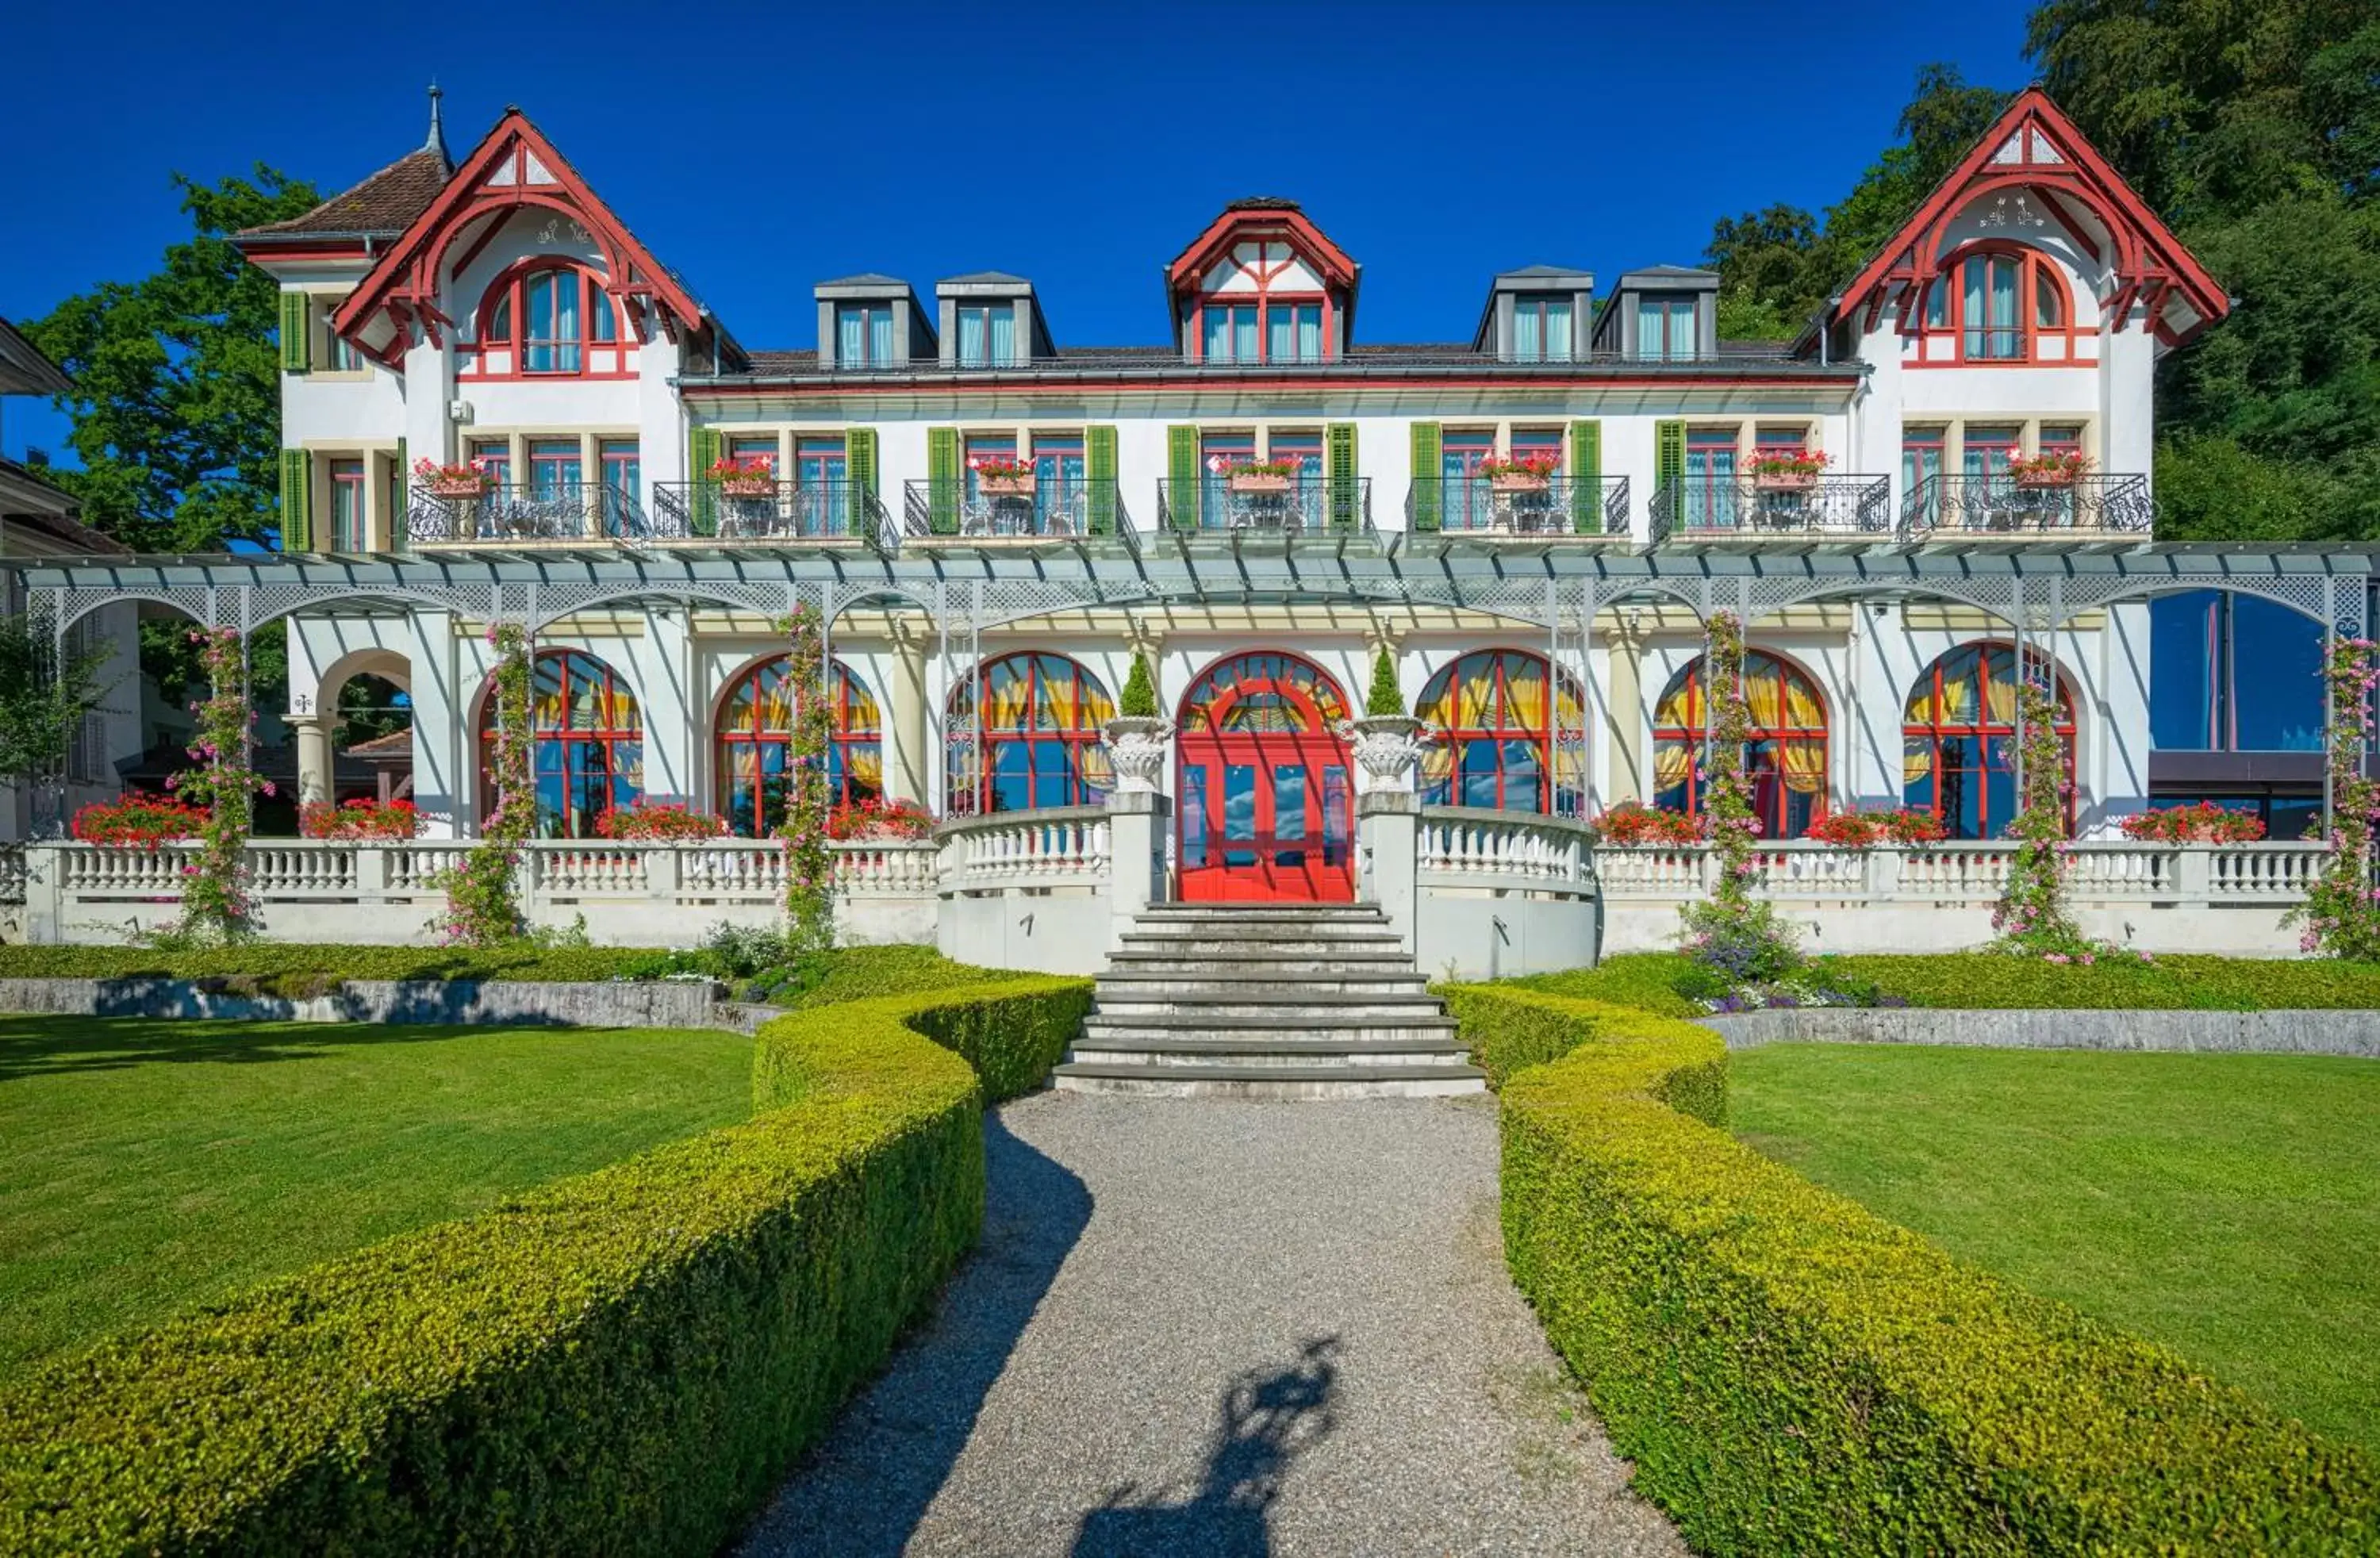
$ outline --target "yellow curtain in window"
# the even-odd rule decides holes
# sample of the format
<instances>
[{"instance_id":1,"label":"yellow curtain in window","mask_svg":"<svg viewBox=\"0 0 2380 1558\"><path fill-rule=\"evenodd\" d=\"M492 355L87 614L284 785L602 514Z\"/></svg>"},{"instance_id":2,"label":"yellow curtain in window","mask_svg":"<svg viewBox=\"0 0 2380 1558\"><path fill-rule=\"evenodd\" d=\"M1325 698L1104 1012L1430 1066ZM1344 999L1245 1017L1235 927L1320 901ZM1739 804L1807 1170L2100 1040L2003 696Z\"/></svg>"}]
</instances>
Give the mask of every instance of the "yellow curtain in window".
<instances>
[{"instance_id":1,"label":"yellow curtain in window","mask_svg":"<svg viewBox=\"0 0 2380 1558\"><path fill-rule=\"evenodd\" d=\"M1698 662L1691 678L1682 675L1670 685L1657 706L1654 724L1660 728L1699 729L1701 725L1701 694Z\"/></svg>"},{"instance_id":2,"label":"yellow curtain in window","mask_svg":"<svg viewBox=\"0 0 2380 1558\"><path fill-rule=\"evenodd\" d=\"M1823 740L1791 739L1779 743L1781 776L1787 788L1800 794L1815 794L1823 788L1826 777L1826 744Z\"/></svg>"},{"instance_id":3,"label":"yellow curtain in window","mask_svg":"<svg viewBox=\"0 0 2380 1558\"><path fill-rule=\"evenodd\" d=\"M983 679L988 685L981 718L983 729L990 731L1014 731L1027 728L1030 717L1028 680L1018 664L1004 663L993 665Z\"/></svg>"},{"instance_id":4,"label":"yellow curtain in window","mask_svg":"<svg viewBox=\"0 0 2380 1558\"><path fill-rule=\"evenodd\" d=\"M1748 655L1744 662L1743 692L1753 726L1758 730L1784 728L1783 668L1776 662L1764 657Z\"/></svg>"},{"instance_id":5,"label":"yellow curtain in window","mask_svg":"<svg viewBox=\"0 0 2380 1558\"><path fill-rule=\"evenodd\" d=\"M1507 691L1506 724L1542 734L1547 728L1544 666L1532 657L1512 654L1504 656Z\"/></svg>"},{"instance_id":6,"label":"yellow curtain in window","mask_svg":"<svg viewBox=\"0 0 2380 1558\"><path fill-rule=\"evenodd\" d=\"M1457 721L1461 728L1478 729L1493 726L1496 723L1494 706L1494 656L1467 657L1461 664L1457 686Z\"/></svg>"},{"instance_id":7,"label":"yellow curtain in window","mask_svg":"<svg viewBox=\"0 0 2380 1558\"><path fill-rule=\"evenodd\" d=\"M1995 725L2013 727L2016 716L2016 686L2012 674L2013 659L1995 656L1988 663L1985 685L1990 722Z\"/></svg>"},{"instance_id":8,"label":"yellow curtain in window","mask_svg":"<svg viewBox=\"0 0 2380 1558\"><path fill-rule=\"evenodd\" d=\"M880 745L871 741L856 741L843 747L849 777L854 785L881 791L882 757Z\"/></svg>"},{"instance_id":9,"label":"yellow curtain in window","mask_svg":"<svg viewBox=\"0 0 2380 1558\"><path fill-rule=\"evenodd\" d=\"M1451 740L1441 736L1430 741L1424 749L1420 762L1421 785L1425 790L1434 785L1445 784L1451 780L1454 766L1454 747Z\"/></svg>"},{"instance_id":10,"label":"yellow curtain in window","mask_svg":"<svg viewBox=\"0 0 2380 1558\"><path fill-rule=\"evenodd\" d=\"M1780 678L1784 692L1786 729L1818 731L1826 728L1824 712L1814 688L1806 682L1797 676Z\"/></svg>"},{"instance_id":11,"label":"yellow curtain in window","mask_svg":"<svg viewBox=\"0 0 2380 1558\"><path fill-rule=\"evenodd\" d=\"M1925 779L1933 772L1934 746L1932 740L1908 736L1904 741L1904 786L1916 784Z\"/></svg>"},{"instance_id":12,"label":"yellow curtain in window","mask_svg":"<svg viewBox=\"0 0 2380 1558\"><path fill-rule=\"evenodd\" d=\"M1655 750L1656 788L1665 790L1683 783L1693 769L1697 741L1670 738L1657 742Z\"/></svg>"}]
</instances>

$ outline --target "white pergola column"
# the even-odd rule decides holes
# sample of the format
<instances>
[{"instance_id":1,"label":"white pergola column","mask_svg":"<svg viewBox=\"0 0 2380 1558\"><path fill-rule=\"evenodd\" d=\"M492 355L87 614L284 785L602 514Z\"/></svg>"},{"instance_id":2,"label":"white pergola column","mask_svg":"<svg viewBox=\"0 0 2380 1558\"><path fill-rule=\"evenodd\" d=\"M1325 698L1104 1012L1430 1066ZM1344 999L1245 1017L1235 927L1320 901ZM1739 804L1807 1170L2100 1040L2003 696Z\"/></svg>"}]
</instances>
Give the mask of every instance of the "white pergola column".
<instances>
[{"instance_id":1,"label":"white pergola column","mask_svg":"<svg viewBox=\"0 0 2380 1558\"><path fill-rule=\"evenodd\" d=\"M929 761L928 717L930 696L928 679L928 644L925 626L913 615L897 614L892 616L892 669L885 691L885 760L883 776L885 797L930 808L932 799Z\"/></svg>"}]
</instances>

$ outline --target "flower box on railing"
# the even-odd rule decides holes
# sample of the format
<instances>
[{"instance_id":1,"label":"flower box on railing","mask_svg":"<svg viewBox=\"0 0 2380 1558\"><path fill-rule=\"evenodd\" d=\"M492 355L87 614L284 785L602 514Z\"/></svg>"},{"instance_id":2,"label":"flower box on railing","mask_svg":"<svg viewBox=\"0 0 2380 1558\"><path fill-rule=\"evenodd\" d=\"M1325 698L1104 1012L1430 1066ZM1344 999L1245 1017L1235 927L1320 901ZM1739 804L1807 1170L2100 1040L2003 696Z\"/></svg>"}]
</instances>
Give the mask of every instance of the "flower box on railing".
<instances>
[{"instance_id":1,"label":"flower box on railing","mask_svg":"<svg viewBox=\"0 0 2380 1558\"><path fill-rule=\"evenodd\" d=\"M978 490L983 496L993 498L1032 496L1037 490L1037 475L1030 471L996 475L978 471L977 476Z\"/></svg>"},{"instance_id":2,"label":"flower box on railing","mask_svg":"<svg viewBox=\"0 0 2380 1558\"><path fill-rule=\"evenodd\" d=\"M722 494L726 497L742 499L765 498L774 495L775 484L772 477L734 478L722 480L719 484Z\"/></svg>"},{"instance_id":3,"label":"flower box on railing","mask_svg":"<svg viewBox=\"0 0 2380 1558\"><path fill-rule=\"evenodd\" d=\"M1523 472L1510 472L1490 476L1489 482L1492 491L1500 493L1541 493L1549 490L1551 480L1550 475Z\"/></svg>"},{"instance_id":4,"label":"flower box on railing","mask_svg":"<svg viewBox=\"0 0 2380 1558\"><path fill-rule=\"evenodd\" d=\"M444 501L460 501L476 499L483 496L488 489L488 483L479 481L440 481L428 483L427 489L431 495Z\"/></svg>"},{"instance_id":5,"label":"flower box on railing","mask_svg":"<svg viewBox=\"0 0 2380 1558\"><path fill-rule=\"evenodd\" d=\"M2072 470L2036 469L2011 473L2011 485L2021 490L2070 489L2075 486L2081 473Z\"/></svg>"},{"instance_id":6,"label":"flower box on railing","mask_svg":"<svg viewBox=\"0 0 2380 1558\"><path fill-rule=\"evenodd\" d=\"M1234 493L1248 494L1284 494L1290 490L1291 479L1287 474L1253 471L1232 473L1226 478L1228 489Z\"/></svg>"},{"instance_id":7,"label":"flower box on railing","mask_svg":"<svg viewBox=\"0 0 2380 1558\"><path fill-rule=\"evenodd\" d=\"M1816 488L1822 473L1816 470L1771 470L1755 472L1752 478L1755 491L1775 493L1783 492L1808 492Z\"/></svg>"}]
</instances>

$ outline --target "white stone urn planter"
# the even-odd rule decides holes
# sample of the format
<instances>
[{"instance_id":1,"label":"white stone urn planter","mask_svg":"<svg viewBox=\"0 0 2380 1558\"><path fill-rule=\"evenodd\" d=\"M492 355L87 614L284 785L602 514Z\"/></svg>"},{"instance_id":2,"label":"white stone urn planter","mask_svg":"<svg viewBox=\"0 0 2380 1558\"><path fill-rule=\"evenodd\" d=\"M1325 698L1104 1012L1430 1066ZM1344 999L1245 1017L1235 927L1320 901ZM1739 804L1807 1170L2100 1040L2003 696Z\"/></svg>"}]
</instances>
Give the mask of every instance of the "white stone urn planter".
<instances>
[{"instance_id":1,"label":"white stone urn planter","mask_svg":"<svg viewBox=\"0 0 2380 1558\"><path fill-rule=\"evenodd\" d=\"M1156 717L1122 716L1107 721L1101 727L1102 744L1109 756L1118 794L1152 794L1159 791L1169 758L1172 727L1169 722Z\"/></svg>"},{"instance_id":2,"label":"white stone urn planter","mask_svg":"<svg viewBox=\"0 0 2380 1558\"><path fill-rule=\"evenodd\" d=\"M1369 716L1340 723L1337 733L1351 743L1357 769L1359 793L1412 793L1415 787L1415 777L1424 749L1424 721L1408 716Z\"/></svg>"}]
</instances>

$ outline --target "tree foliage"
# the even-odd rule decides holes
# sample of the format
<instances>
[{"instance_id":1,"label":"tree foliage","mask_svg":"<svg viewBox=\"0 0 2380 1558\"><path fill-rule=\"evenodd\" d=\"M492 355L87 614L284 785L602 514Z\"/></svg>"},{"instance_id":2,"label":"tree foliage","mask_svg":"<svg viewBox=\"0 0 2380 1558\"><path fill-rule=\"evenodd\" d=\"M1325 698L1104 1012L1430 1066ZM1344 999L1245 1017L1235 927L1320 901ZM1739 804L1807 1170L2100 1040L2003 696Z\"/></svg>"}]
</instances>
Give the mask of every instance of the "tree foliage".
<instances>
[{"instance_id":1,"label":"tree foliage","mask_svg":"<svg viewBox=\"0 0 2380 1558\"><path fill-rule=\"evenodd\" d=\"M103 647L61 655L51 619L41 612L0 615L0 780L42 782L56 778L65 773L72 734L85 713L97 708L106 690L98 678L109 654Z\"/></svg>"},{"instance_id":2,"label":"tree foliage","mask_svg":"<svg viewBox=\"0 0 2380 1558\"><path fill-rule=\"evenodd\" d=\"M2267 541L2380 539L2380 0L2042 0L2029 17L2027 51L2050 93L2236 299L2230 318L2163 362L2158 382L2160 533L2173 538ZM1950 66L1925 67L1890 146L1821 222L1788 205L1718 221L1706 258L1721 275L1720 333L1753 338L1791 337L1885 241L2004 107L2007 94L1966 84Z\"/></svg>"}]
</instances>

